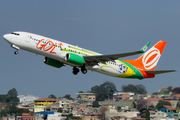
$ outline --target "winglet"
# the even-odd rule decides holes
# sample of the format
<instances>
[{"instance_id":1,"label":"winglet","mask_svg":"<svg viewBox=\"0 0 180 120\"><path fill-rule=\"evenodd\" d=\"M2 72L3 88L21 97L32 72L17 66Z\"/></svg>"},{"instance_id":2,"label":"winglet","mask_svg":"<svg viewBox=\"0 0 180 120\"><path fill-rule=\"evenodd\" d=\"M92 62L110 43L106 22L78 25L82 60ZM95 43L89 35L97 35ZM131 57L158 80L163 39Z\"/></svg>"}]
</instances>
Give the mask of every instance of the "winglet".
<instances>
[{"instance_id":1,"label":"winglet","mask_svg":"<svg viewBox=\"0 0 180 120\"><path fill-rule=\"evenodd\" d=\"M151 42L149 42L140 50L136 52L140 53L144 53L148 48Z\"/></svg>"}]
</instances>

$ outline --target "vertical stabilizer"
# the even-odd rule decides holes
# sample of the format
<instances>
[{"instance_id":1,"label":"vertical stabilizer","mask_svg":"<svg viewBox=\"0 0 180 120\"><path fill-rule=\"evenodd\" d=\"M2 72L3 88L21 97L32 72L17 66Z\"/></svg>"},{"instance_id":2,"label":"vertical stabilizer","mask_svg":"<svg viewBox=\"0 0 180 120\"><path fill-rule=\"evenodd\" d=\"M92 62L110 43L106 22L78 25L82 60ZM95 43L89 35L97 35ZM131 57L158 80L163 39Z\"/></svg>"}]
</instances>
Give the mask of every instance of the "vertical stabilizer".
<instances>
[{"instance_id":1,"label":"vertical stabilizer","mask_svg":"<svg viewBox=\"0 0 180 120\"><path fill-rule=\"evenodd\" d=\"M165 41L161 40L160 41L146 52L140 57L138 59L134 60L122 60L131 64L137 68L139 69L148 71L149 70L154 70L158 62L165 47L166 43Z\"/></svg>"}]
</instances>

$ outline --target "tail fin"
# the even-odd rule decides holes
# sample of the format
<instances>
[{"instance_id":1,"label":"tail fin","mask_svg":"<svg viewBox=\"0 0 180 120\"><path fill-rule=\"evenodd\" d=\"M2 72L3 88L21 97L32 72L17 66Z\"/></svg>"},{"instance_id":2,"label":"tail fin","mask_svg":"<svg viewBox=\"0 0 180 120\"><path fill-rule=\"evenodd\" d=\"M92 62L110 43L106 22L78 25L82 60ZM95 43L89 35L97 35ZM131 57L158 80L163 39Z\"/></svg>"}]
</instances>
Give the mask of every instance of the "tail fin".
<instances>
[{"instance_id":1,"label":"tail fin","mask_svg":"<svg viewBox=\"0 0 180 120\"><path fill-rule=\"evenodd\" d=\"M166 42L162 40L160 40L160 41L146 52L140 57L138 59L134 60L122 60L125 61L142 70L154 70L157 64L164 49L166 44Z\"/></svg>"}]
</instances>

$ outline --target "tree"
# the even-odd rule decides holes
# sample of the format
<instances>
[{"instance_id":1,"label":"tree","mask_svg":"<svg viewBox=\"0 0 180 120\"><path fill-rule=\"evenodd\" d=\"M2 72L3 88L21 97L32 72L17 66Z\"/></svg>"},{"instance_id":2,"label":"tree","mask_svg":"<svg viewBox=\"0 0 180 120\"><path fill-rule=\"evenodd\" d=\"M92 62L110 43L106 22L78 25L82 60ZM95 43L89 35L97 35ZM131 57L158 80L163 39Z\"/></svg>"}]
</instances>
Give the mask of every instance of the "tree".
<instances>
[{"instance_id":1,"label":"tree","mask_svg":"<svg viewBox=\"0 0 180 120\"><path fill-rule=\"evenodd\" d=\"M0 116L2 116L0 117L7 116L7 112L4 108L2 111L1 109Z\"/></svg>"},{"instance_id":2,"label":"tree","mask_svg":"<svg viewBox=\"0 0 180 120\"><path fill-rule=\"evenodd\" d=\"M67 115L67 120L71 119L73 116L73 114L71 113Z\"/></svg>"},{"instance_id":3,"label":"tree","mask_svg":"<svg viewBox=\"0 0 180 120\"><path fill-rule=\"evenodd\" d=\"M85 93L83 91L79 91L79 93Z\"/></svg>"},{"instance_id":4,"label":"tree","mask_svg":"<svg viewBox=\"0 0 180 120\"><path fill-rule=\"evenodd\" d=\"M96 95L96 100L99 101L104 101L105 99L104 94L101 92Z\"/></svg>"},{"instance_id":5,"label":"tree","mask_svg":"<svg viewBox=\"0 0 180 120\"><path fill-rule=\"evenodd\" d=\"M144 108L146 109L147 107L147 103L149 103L145 100L141 99L139 101L138 99L137 105L137 109L140 110Z\"/></svg>"},{"instance_id":6,"label":"tree","mask_svg":"<svg viewBox=\"0 0 180 120\"><path fill-rule=\"evenodd\" d=\"M141 118L146 118L146 116L147 108L143 108L139 110Z\"/></svg>"},{"instance_id":7,"label":"tree","mask_svg":"<svg viewBox=\"0 0 180 120\"><path fill-rule=\"evenodd\" d=\"M109 96L107 97L111 99L113 98L114 91L115 93L117 90L115 85L113 85L115 84L109 81L107 81L103 83L103 85L107 91Z\"/></svg>"},{"instance_id":8,"label":"tree","mask_svg":"<svg viewBox=\"0 0 180 120\"><path fill-rule=\"evenodd\" d=\"M18 99L17 96L11 96L9 97L10 103L9 101L10 105L14 106L18 105L19 101L19 97Z\"/></svg>"},{"instance_id":9,"label":"tree","mask_svg":"<svg viewBox=\"0 0 180 120\"><path fill-rule=\"evenodd\" d=\"M73 98L69 95L71 94L67 94L62 98L65 98L69 100L73 100Z\"/></svg>"},{"instance_id":10,"label":"tree","mask_svg":"<svg viewBox=\"0 0 180 120\"><path fill-rule=\"evenodd\" d=\"M97 100L92 103L92 107L99 107L100 106L98 101Z\"/></svg>"},{"instance_id":11,"label":"tree","mask_svg":"<svg viewBox=\"0 0 180 120\"><path fill-rule=\"evenodd\" d=\"M62 113L63 111L63 109L62 108L58 108L57 112Z\"/></svg>"},{"instance_id":12,"label":"tree","mask_svg":"<svg viewBox=\"0 0 180 120\"><path fill-rule=\"evenodd\" d=\"M180 92L180 87L177 87L173 89L172 92L174 94L179 94Z\"/></svg>"},{"instance_id":13,"label":"tree","mask_svg":"<svg viewBox=\"0 0 180 120\"><path fill-rule=\"evenodd\" d=\"M152 103L149 107L148 105L148 110L153 111L155 110L155 107Z\"/></svg>"},{"instance_id":14,"label":"tree","mask_svg":"<svg viewBox=\"0 0 180 120\"><path fill-rule=\"evenodd\" d=\"M167 105L171 106L171 103L166 101L160 100L156 106L156 108L159 108L163 106L163 105Z\"/></svg>"},{"instance_id":15,"label":"tree","mask_svg":"<svg viewBox=\"0 0 180 120\"><path fill-rule=\"evenodd\" d=\"M124 85L122 87L122 91L125 92L132 92L136 94L146 94L147 93L146 89L143 85L139 84L141 85L135 85L137 86L131 84L127 85L128 86Z\"/></svg>"},{"instance_id":16,"label":"tree","mask_svg":"<svg viewBox=\"0 0 180 120\"><path fill-rule=\"evenodd\" d=\"M117 106L117 108L116 108L119 113L121 109L121 106Z\"/></svg>"},{"instance_id":17,"label":"tree","mask_svg":"<svg viewBox=\"0 0 180 120\"><path fill-rule=\"evenodd\" d=\"M133 101L132 106L133 108L137 108L135 107L137 106L135 101Z\"/></svg>"},{"instance_id":18,"label":"tree","mask_svg":"<svg viewBox=\"0 0 180 120\"><path fill-rule=\"evenodd\" d=\"M92 87L91 89L91 93L95 93L96 97L96 100L100 101L104 101L106 99L112 99L113 97L113 93L117 91L115 86L114 83L108 81L106 82L105 82L99 86L97 85Z\"/></svg>"},{"instance_id":19,"label":"tree","mask_svg":"<svg viewBox=\"0 0 180 120\"><path fill-rule=\"evenodd\" d=\"M18 96L18 93L16 89L14 88L13 88L9 90L7 94L9 96Z\"/></svg>"},{"instance_id":20,"label":"tree","mask_svg":"<svg viewBox=\"0 0 180 120\"><path fill-rule=\"evenodd\" d=\"M180 108L180 101L179 101L176 106L176 108Z\"/></svg>"},{"instance_id":21,"label":"tree","mask_svg":"<svg viewBox=\"0 0 180 120\"><path fill-rule=\"evenodd\" d=\"M149 110L146 110L146 120L150 120L150 114Z\"/></svg>"},{"instance_id":22,"label":"tree","mask_svg":"<svg viewBox=\"0 0 180 120\"><path fill-rule=\"evenodd\" d=\"M52 98L56 99L56 96L53 94L52 94L48 96L48 98Z\"/></svg>"}]
</instances>

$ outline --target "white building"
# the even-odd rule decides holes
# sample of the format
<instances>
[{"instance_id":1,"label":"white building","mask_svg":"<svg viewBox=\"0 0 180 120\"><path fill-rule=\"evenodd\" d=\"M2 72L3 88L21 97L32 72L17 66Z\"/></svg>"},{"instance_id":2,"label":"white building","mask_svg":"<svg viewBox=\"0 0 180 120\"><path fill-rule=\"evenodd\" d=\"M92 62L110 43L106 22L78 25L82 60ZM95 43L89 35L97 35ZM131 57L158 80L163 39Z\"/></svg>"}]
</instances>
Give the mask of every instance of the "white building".
<instances>
[{"instance_id":1,"label":"white building","mask_svg":"<svg viewBox=\"0 0 180 120\"><path fill-rule=\"evenodd\" d=\"M125 98L126 97L128 97L124 95L129 95L129 100L133 100L133 97L135 94L131 92L117 92L113 94L113 100L121 100Z\"/></svg>"},{"instance_id":2,"label":"white building","mask_svg":"<svg viewBox=\"0 0 180 120\"><path fill-rule=\"evenodd\" d=\"M30 103L35 101L33 100L39 99L39 97L31 95L21 95L17 96L19 99L20 103Z\"/></svg>"},{"instance_id":3,"label":"white building","mask_svg":"<svg viewBox=\"0 0 180 120\"><path fill-rule=\"evenodd\" d=\"M54 114L48 114L47 119L48 120L60 120L62 118L61 115L62 113L55 112Z\"/></svg>"}]
</instances>

